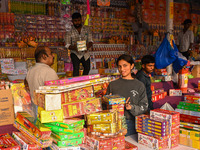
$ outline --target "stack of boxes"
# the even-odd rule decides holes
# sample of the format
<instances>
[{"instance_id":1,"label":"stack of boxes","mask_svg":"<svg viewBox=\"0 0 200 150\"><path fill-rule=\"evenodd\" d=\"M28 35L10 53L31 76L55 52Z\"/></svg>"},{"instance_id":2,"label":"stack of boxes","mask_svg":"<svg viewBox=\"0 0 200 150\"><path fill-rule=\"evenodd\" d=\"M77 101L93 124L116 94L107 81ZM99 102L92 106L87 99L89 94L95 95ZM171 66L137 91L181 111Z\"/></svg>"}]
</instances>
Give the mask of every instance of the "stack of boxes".
<instances>
[{"instance_id":1,"label":"stack of boxes","mask_svg":"<svg viewBox=\"0 0 200 150\"><path fill-rule=\"evenodd\" d=\"M94 149L96 147L100 150L106 149L107 150L111 150L115 149L120 150L124 150L125 148L125 137L126 131L124 128L123 124L124 110L125 98L117 95L105 95L103 99L103 104L105 104L107 110L103 110L105 111L99 113L95 113L87 115L88 135L86 138L86 145Z\"/></svg>"},{"instance_id":2,"label":"stack of boxes","mask_svg":"<svg viewBox=\"0 0 200 150\"><path fill-rule=\"evenodd\" d=\"M95 75L81 76L80 77L70 78L45 82L46 85L38 88L40 89L35 91L35 97L34 101L38 106L38 112L39 116L38 117L45 126L52 131L52 138L54 143L53 147L60 147L71 148L72 145L75 150L81 149L80 148L79 144L85 143L84 137L86 133L86 129L84 129L84 123L85 123L83 119L73 118L80 116L98 112L102 110L101 106L101 102L100 98L94 97L94 91L97 89L101 89L103 84L109 80L108 76L101 79L99 74Z\"/></svg>"},{"instance_id":3,"label":"stack of boxes","mask_svg":"<svg viewBox=\"0 0 200 150\"><path fill-rule=\"evenodd\" d=\"M7 133L5 134L0 134L0 141L1 145L0 143L0 149L3 150L20 150L21 148L19 144Z\"/></svg>"},{"instance_id":4,"label":"stack of boxes","mask_svg":"<svg viewBox=\"0 0 200 150\"><path fill-rule=\"evenodd\" d=\"M39 149L47 147L51 145L52 143L52 138L50 137L51 133L51 132L49 129L42 125L40 121L36 119L26 112L17 112L17 115L15 120L14 125L20 132L15 132L14 131L13 136L23 147L27 145L31 147L35 147ZM23 137L27 138L26 139L26 140L22 138ZM23 141L25 142L22 142Z\"/></svg>"},{"instance_id":5,"label":"stack of boxes","mask_svg":"<svg viewBox=\"0 0 200 150\"><path fill-rule=\"evenodd\" d=\"M167 94L168 93L164 91L164 88L156 89L154 89L154 86L151 86L152 92L152 102L155 102L159 100L164 99Z\"/></svg>"},{"instance_id":6,"label":"stack of boxes","mask_svg":"<svg viewBox=\"0 0 200 150\"><path fill-rule=\"evenodd\" d=\"M149 147L153 149L159 149L172 148L178 146L179 136L179 125L180 123L179 118L180 116L178 112L171 111L160 109L150 110L150 116L146 115L140 115L136 117L136 129L138 133L138 143L142 144Z\"/></svg>"},{"instance_id":7,"label":"stack of boxes","mask_svg":"<svg viewBox=\"0 0 200 150\"><path fill-rule=\"evenodd\" d=\"M200 106L198 100L199 99L197 96L191 95L185 95L184 97L186 101L182 102L179 102L179 104L175 110L176 112L177 110L180 114L180 144L181 144L192 147L198 149L200 149L200 116Z\"/></svg>"}]
</instances>

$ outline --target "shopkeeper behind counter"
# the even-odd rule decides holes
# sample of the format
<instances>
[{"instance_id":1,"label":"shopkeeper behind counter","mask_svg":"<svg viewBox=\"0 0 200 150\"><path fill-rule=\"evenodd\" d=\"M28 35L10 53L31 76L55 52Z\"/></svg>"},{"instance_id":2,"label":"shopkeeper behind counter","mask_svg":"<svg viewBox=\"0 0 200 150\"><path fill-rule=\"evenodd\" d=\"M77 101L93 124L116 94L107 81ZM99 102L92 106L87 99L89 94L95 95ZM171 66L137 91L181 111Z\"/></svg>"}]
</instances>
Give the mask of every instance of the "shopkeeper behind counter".
<instances>
[{"instance_id":1,"label":"shopkeeper behind counter","mask_svg":"<svg viewBox=\"0 0 200 150\"><path fill-rule=\"evenodd\" d=\"M92 32L88 26L86 26L82 25L82 17L80 13L76 13L72 14L72 21L73 25L71 31L67 32L66 31L65 44L66 44L65 47L69 49L71 53L72 54L70 54L73 66L73 76L79 76L79 68L81 62L82 64L84 69L83 71L83 75L88 75L90 70L90 58L89 49L92 47L93 43L92 36Z\"/></svg>"},{"instance_id":2,"label":"shopkeeper behind counter","mask_svg":"<svg viewBox=\"0 0 200 150\"><path fill-rule=\"evenodd\" d=\"M128 127L126 136L134 134L136 134L135 123L135 116L142 114L147 112L148 106L148 100L146 94L146 90L144 85L142 82L131 76L131 70L132 70L134 66L134 62L131 56L123 54L117 59L117 63L118 69L121 75L121 78L110 83L107 89L107 95L111 94L114 95L118 95L122 96L126 98L125 110L124 113L126 117L127 128Z\"/></svg>"}]
</instances>

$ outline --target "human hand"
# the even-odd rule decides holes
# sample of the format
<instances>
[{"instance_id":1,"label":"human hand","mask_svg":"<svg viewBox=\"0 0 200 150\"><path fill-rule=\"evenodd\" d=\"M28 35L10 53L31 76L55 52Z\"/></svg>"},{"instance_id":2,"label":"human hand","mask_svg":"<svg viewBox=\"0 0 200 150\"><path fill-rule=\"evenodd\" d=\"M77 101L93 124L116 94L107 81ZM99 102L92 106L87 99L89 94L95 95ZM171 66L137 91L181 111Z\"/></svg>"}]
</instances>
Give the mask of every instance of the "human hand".
<instances>
[{"instance_id":1,"label":"human hand","mask_svg":"<svg viewBox=\"0 0 200 150\"><path fill-rule=\"evenodd\" d=\"M127 110L131 110L132 106L131 106L129 101L130 99L130 97L128 97L128 99L126 101L125 106Z\"/></svg>"}]
</instances>

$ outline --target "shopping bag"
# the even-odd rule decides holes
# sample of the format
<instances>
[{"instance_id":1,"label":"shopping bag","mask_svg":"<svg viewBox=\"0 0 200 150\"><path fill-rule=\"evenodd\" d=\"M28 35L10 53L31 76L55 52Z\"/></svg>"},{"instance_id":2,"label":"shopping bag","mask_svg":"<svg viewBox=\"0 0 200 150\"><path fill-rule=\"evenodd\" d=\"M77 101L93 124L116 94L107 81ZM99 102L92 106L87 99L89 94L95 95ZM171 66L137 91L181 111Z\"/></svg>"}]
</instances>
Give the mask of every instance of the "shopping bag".
<instances>
[{"instance_id":1,"label":"shopping bag","mask_svg":"<svg viewBox=\"0 0 200 150\"><path fill-rule=\"evenodd\" d=\"M175 62L174 60L172 67L173 65L173 69L176 73L180 72L178 71L183 68L183 65L184 67L187 63L187 59L186 58L185 59L183 55L182 57L182 54L178 52L178 49L173 40L174 50L175 53L174 53L176 57Z\"/></svg>"},{"instance_id":2,"label":"shopping bag","mask_svg":"<svg viewBox=\"0 0 200 150\"><path fill-rule=\"evenodd\" d=\"M171 46L168 40L167 41L167 36L165 36L165 37L161 44L154 55L155 59L155 66L157 69L161 69L165 68L176 60L175 52L173 48Z\"/></svg>"}]
</instances>

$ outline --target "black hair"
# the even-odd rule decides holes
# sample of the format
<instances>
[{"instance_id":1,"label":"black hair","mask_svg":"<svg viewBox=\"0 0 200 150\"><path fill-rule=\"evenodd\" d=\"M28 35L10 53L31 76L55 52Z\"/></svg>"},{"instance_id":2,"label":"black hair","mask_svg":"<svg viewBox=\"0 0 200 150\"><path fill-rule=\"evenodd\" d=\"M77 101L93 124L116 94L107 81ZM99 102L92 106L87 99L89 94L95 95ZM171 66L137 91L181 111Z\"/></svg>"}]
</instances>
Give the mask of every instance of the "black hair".
<instances>
[{"instance_id":1,"label":"black hair","mask_svg":"<svg viewBox=\"0 0 200 150\"><path fill-rule=\"evenodd\" d=\"M38 46L35 51L35 56L36 62L40 62L41 58L43 55L44 53L44 55L48 56L46 52L46 48L45 50L46 47L44 46Z\"/></svg>"},{"instance_id":2,"label":"black hair","mask_svg":"<svg viewBox=\"0 0 200 150\"><path fill-rule=\"evenodd\" d=\"M80 13L76 12L72 14L72 19L77 19L82 17Z\"/></svg>"},{"instance_id":3,"label":"black hair","mask_svg":"<svg viewBox=\"0 0 200 150\"><path fill-rule=\"evenodd\" d=\"M192 21L191 19L185 19L183 23L183 25L185 25L193 22Z\"/></svg>"},{"instance_id":4,"label":"black hair","mask_svg":"<svg viewBox=\"0 0 200 150\"><path fill-rule=\"evenodd\" d=\"M155 58L151 55L145 55L141 60L142 64L144 64L155 63Z\"/></svg>"},{"instance_id":5,"label":"black hair","mask_svg":"<svg viewBox=\"0 0 200 150\"><path fill-rule=\"evenodd\" d=\"M134 64L134 60L133 59L130 55L124 54L122 54L117 60L117 61L116 63L118 67L118 63L120 60L124 60L131 64L131 65Z\"/></svg>"}]
</instances>

